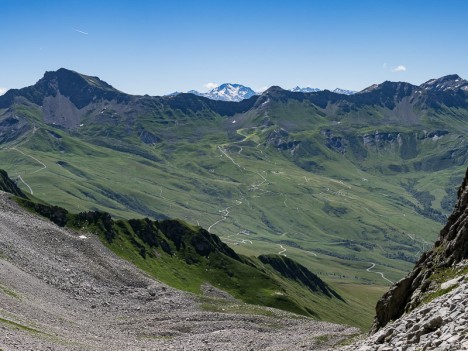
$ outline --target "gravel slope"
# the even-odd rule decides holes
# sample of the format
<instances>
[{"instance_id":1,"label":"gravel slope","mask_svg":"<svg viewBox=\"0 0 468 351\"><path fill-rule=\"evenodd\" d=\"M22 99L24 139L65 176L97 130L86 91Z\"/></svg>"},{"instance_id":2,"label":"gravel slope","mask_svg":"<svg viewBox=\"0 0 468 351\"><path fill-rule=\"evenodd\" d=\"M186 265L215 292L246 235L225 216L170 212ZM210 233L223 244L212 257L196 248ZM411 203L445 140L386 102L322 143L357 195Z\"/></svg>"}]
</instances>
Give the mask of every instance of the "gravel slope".
<instances>
[{"instance_id":1,"label":"gravel slope","mask_svg":"<svg viewBox=\"0 0 468 351\"><path fill-rule=\"evenodd\" d=\"M60 228L48 221L26 212L10 199L8 194L0 192L0 350L248 350L318 350L327 348L358 330L330 323L317 322L280 311L265 308L263 315L220 313L203 311L196 296L173 289L149 277L129 263L115 256L93 234L86 234L86 238L79 238L82 234ZM218 293L218 298L224 298L226 305L236 303L231 297ZM212 293L214 289L204 289Z\"/></svg>"}]
</instances>

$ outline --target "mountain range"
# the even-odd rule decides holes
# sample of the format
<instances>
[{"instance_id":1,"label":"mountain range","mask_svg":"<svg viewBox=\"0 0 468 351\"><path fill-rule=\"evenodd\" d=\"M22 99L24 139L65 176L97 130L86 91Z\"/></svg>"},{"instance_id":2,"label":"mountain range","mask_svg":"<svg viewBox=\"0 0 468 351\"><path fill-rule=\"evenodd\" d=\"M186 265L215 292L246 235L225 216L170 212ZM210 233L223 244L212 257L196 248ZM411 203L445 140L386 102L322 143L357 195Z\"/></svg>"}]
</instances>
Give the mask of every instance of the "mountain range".
<instances>
[{"instance_id":1,"label":"mountain range","mask_svg":"<svg viewBox=\"0 0 468 351\"><path fill-rule=\"evenodd\" d=\"M255 95L261 95L263 92L256 92L250 88L240 84L225 83L216 87L205 93L199 92L193 89L187 92L198 96L202 96L214 100L231 101L238 102L250 98ZM318 92L323 90L316 88L306 87L302 88L297 86L289 90L293 92L310 93ZM354 91L337 88L332 91L337 94L350 95L357 93ZM175 92L173 93L166 96L174 96L180 94L180 92Z\"/></svg>"},{"instance_id":2,"label":"mountain range","mask_svg":"<svg viewBox=\"0 0 468 351\"><path fill-rule=\"evenodd\" d=\"M146 217L152 222L177 218L219 236L236 254L248 257L275 254L293 259L319 277L348 303L342 317L362 327L372 324L374 304L390 283L401 279L433 241L451 211L468 159L468 82L456 75L432 79L419 86L403 82L382 82L349 96L325 90L309 93L295 92L275 87L237 102L216 100L186 93L162 97L128 95L100 79L64 69L47 73L34 86L10 90L0 97L0 162L23 192L73 213L88 211L105 211L118 221ZM137 237L132 248L143 245ZM360 298L364 292L370 297L364 301Z\"/></svg>"}]
</instances>

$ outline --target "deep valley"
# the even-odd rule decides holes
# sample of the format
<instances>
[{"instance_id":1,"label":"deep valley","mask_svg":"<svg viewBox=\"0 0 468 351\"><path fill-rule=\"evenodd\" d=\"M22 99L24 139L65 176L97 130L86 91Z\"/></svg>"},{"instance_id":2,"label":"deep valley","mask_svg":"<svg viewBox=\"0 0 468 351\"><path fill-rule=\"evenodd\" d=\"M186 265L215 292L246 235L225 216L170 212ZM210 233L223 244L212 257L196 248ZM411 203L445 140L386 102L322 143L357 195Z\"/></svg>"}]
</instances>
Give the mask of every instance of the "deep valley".
<instances>
[{"instance_id":1,"label":"deep valley","mask_svg":"<svg viewBox=\"0 0 468 351\"><path fill-rule=\"evenodd\" d=\"M319 298L307 313L301 301L301 313L324 320L350 324L365 329L371 325L376 300L391 284L405 275L424 251L430 248L452 208L467 162L467 82L456 75L443 77L417 86L406 83L383 82L350 96L324 91L308 93L292 92L273 86L262 94L237 102L216 101L190 94L160 97L126 95L99 79L64 69L46 73L36 85L8 92L0 98L0 163L24 193L75 214L86 211L105 211L117 221L135 218L162 221L176 218L193 231L216 234L239 255L256 261L260 255L291 258L331 286L344 301L340 314L321 311L318 306L325 305ZM183 266L167 269L175 264L167 255L168 266L152 263L137 252L129 259L169 285L200 294L206 277L199 274L204 264L193 263L197 273ZM242 299L240 291L220 278L212 283ZM244 301L258 304L264 297L246 297ZM186 278L195 276L196 280L187 283ZM281 307L280 300L270 306Z\"/></svg>"}]
</instances>

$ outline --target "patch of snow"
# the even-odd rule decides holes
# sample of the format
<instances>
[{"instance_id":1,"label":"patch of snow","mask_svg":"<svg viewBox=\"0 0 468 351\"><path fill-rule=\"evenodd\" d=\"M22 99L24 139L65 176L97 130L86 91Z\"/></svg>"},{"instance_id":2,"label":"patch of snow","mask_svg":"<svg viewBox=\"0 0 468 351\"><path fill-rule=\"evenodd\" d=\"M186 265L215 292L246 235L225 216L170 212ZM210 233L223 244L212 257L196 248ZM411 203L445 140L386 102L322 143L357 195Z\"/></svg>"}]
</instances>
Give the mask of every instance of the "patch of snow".
<instances>
[{"instance_id":1,"label":"patch of snow","mask_svg":"<svg viewBox=\"0 0 468 351\"><path fill-rule=\"evenodd\" d=\"M297 86L289 90L293 92L311 93L320 91L323 89L309 87L309 86L302 88L298 86Z\"/></svg>"},{"instance_id":2,"label":"patch of snow","mask_svg":"<svg viewBox=\"0 0 468 351\"><path fill-rule=\"evenodd\" d=\"M345 89L337 88L333 90L334 93L346 95L352 95L356 93L356 91L349 90Z\"/></svg>"}]
</instances>

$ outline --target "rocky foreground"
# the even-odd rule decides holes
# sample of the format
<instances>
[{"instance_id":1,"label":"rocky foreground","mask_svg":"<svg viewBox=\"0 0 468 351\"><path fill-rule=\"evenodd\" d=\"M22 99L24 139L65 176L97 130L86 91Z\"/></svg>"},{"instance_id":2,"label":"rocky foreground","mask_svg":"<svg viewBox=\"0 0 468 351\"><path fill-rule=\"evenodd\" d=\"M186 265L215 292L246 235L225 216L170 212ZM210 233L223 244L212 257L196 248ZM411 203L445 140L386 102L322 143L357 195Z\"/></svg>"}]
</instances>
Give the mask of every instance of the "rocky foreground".
<instances>
[{"instance_id":1,"label":"rocky foreground","mask_svg":"<svg viewBox=\"0 0 468 351\"><path fill-rule=\"evenodd\" d=\"M378 302L376 308L376 316L371 331L372 335L366 339L360 341L342 350L379 351L389 351L393 350L406 351L445 350L468 350L468 170L464 180L458 191L458 199L454 209L432 250L424 253L413 269L407 276L396 283L388 290Z\"/></svg>"},{"instance_id":2,"label":"rocky foreground","mask_svg":"<svg viewBox=\"0 0 468 351\"><path fill-rule=\"evenodd\" d=\"M9 194L0 192L0 350L221 350L323 350L358 332L355 328L315 321L277 310L249 306L241 303L211 287L206 287L203 298L173 289L149 277L129 263L115 256L92 234L85 235L61 228L46 220L26 212L9 198Z\"/></svg>"},{"instance_id":3,"label":"rocky foreground","mask_svg":"<svg viewBox=\"0 0 468 351\"><path fill-rule=\"evenodd\" d=\"M446 293L404 315L394 322L389 324L373 335L350 346L340 349L344 351L398 351L461 350L468 350L468 273L443 283L441 287L442 291L451 290ZM466 262L459 268L468 266Z\"/></svg>"}]
</instances>

